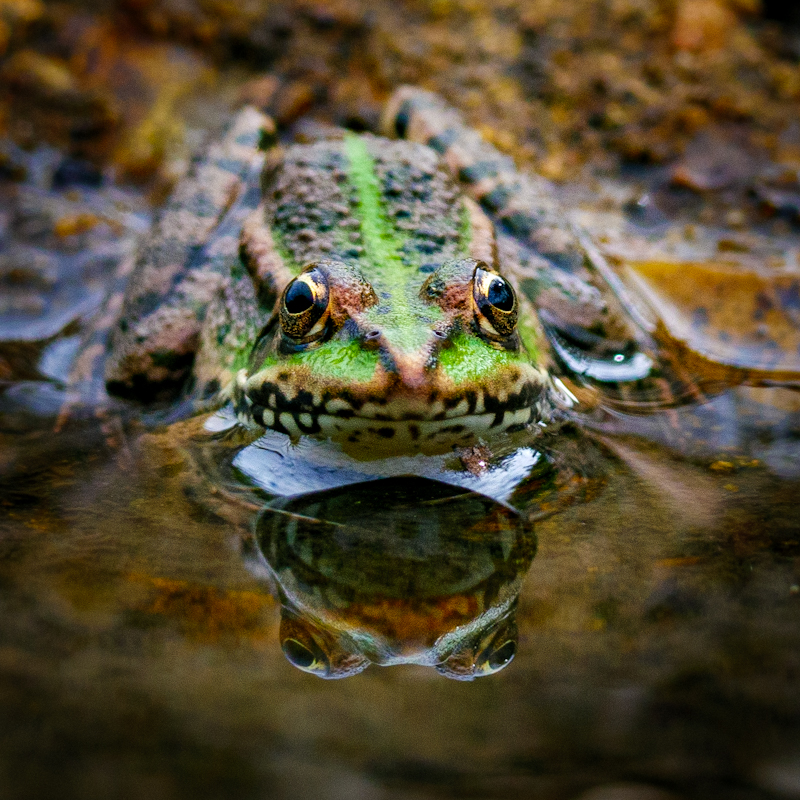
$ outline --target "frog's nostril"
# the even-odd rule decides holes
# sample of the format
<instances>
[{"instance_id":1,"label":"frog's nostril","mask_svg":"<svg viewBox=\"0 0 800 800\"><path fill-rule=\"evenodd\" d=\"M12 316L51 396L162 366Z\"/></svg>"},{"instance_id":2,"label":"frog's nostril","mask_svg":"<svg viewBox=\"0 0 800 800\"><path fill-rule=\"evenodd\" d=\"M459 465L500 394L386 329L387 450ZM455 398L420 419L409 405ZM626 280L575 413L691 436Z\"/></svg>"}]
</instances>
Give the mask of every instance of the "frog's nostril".
<instances>
[{"instance_id":1,"label":"frog's nostril","mask_svg":"<svg viewBox=\"0 0 800 800\"><path fill-rule=\"evenodd\" d=\"M433 335L440 339L445 339L447 335L446 334L445 332L439 330L433 329Z\"/></svg>"},{"instance_id":2,"label":"frog's nostril","mask_svg":"<svg viewBox=\"0 0 800 800\"><path fill-rule=\"evenodd\" d=\"M372 330L365 335L365 341L373 341L381 336L381 332L378 330Z\"/></svg>"}]
</instances>

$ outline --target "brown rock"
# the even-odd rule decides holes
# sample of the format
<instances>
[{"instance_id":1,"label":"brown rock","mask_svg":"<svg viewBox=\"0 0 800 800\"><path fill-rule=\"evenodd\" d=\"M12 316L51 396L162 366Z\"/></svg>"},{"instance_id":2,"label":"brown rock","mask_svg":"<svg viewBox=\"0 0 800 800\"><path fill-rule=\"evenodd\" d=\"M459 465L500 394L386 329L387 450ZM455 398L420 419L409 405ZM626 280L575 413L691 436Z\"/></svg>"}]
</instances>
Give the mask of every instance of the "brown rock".
<instances>
[{"instance_id":1,"label":"brown rock","mask_svg":"<svg viewBox=\"0 0 800 800\"><path fill-rule=\"evenodd\" d=\"M675 19L671 35L671 43L678 51L707 52L721 49L726 45L731 29L736 25L737 19L733 11L724 3L719 0L680 0L676 8Z\"/></svg>"}]
</instances>

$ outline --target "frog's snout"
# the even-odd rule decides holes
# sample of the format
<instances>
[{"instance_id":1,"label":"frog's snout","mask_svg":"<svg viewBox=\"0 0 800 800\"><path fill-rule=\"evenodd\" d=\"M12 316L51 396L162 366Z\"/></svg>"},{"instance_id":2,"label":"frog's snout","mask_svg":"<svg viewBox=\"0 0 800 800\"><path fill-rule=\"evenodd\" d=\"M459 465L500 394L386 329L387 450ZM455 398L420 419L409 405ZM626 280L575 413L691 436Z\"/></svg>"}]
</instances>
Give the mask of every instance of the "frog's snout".
<instances>
[{"instance_id":1,"label":"frog's snout","mask_svg":"<svg viewBox=\"0 0 800 800\"><path fill-rule=\"evenodd\" d=\"M389 378L393 389L400 394L410 393L417 394L431 385L436 379L437 352L442 342L441 334L431 332L430 340L425 345L409 352L396 344L382 331L374 328L364 336L364 346L369 349L374 348L378 350L382 369Z\"/></svg>"}]
</instances>

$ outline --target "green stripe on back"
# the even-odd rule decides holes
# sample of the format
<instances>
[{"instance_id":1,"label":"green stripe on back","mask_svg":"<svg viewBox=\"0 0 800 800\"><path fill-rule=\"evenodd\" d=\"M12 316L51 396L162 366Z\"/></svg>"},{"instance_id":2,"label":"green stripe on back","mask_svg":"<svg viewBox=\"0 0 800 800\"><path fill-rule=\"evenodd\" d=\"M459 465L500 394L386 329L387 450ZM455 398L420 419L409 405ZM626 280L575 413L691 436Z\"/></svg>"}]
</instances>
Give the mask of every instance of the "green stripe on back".
<instances>
[{"instance_id":1,"label":"green stripe on back","mask_svg":"<svg viewBox=\"0 0 800 800\"><path fill-rule=\"evenodd\" d=\"M349 160L351 180L358 193L359 203L359 215L366 257L375 267L382 277L393 272L399 277L406 269L397 247L397 231L386 215L382 194L375 171L375 164L363 138L349 134L345 139L345 151Z\"/></svg>"},{"instance_id":2,"label":"green stripe on back","mask_svg":"<svg viewBox=\"0 0 800 800\"><path fill-rule=\"evenodd\" d=\"M379 296L379 304L368 311L365 316L381 326L385 335L394 345L407 352L415 351L424 345L430 334L428 326L441 316L440 308L422 303L418 295L423 279L415 265L405 263L401 254L401 249L407 238L390 220L376 172L374 160L367 147L365 139L349 134L345 139L345 152L349 162L349 176L358 196L358 216L361 223L362 244L365 250L364 261L369 264L369 272L366 276Z\"/></svg>"}]
</instances>

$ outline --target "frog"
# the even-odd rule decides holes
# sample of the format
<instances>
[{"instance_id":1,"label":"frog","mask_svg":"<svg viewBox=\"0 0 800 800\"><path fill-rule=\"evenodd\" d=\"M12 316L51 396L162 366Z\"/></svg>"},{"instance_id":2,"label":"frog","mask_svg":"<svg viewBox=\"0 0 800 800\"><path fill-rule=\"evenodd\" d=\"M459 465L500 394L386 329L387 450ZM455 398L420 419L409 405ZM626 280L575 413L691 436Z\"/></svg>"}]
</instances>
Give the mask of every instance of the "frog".
<instances>
[{"instance_id":1,"label":"frog","mask_svg":"<svg viewBox=\"0 0 800 800\"><path fill-rule=\"evenodd\" d=\"M597 287L584 240L566 224L546 185L516 171L513 162L466 125L458 113L437 96L415 87L400 87L387 102L379 133L338 132L319 141L281 146L273 120L252 106L242 110L176 189L145 242L124 265L74 368L75 382L103 373L92 384L109 394L150 404L186 396L193 411L226 408L244 431L276 432L295 442L304 437L335 442L363 454L445 452L548 426L573 402L554 370L559 363L587 377L618 385L651 377L653 362L620 302Z\"/></svg>"}]
</instances>

